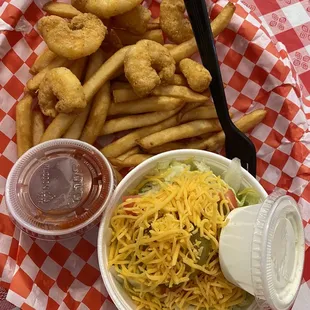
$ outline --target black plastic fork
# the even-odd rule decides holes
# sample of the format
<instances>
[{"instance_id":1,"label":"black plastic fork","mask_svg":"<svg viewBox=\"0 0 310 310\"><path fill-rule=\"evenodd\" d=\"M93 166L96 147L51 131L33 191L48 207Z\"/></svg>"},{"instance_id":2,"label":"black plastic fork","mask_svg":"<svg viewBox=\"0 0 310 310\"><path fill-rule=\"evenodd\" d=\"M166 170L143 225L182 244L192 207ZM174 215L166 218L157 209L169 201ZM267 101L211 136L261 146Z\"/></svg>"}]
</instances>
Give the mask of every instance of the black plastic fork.
<instances>
[{"instance_id":1,"label":"black plastic fork","mask_svg":"<svg viewBox=\"0 0 310 310\"><path fill-rule=\"evenodd\" d=\"M226 157L231 159L236 157L240 159L242 166L256 178L256 152L255 147L251 140L236 127L230 118L224 89L220 70L210 23L206 6L205 0L184 0L185 4L199 51L203 65L208 69L212 77L212 81L210 85L210 89L213 99L219 120L226 137L225 144Z\"/></svg>"}]
</instances>

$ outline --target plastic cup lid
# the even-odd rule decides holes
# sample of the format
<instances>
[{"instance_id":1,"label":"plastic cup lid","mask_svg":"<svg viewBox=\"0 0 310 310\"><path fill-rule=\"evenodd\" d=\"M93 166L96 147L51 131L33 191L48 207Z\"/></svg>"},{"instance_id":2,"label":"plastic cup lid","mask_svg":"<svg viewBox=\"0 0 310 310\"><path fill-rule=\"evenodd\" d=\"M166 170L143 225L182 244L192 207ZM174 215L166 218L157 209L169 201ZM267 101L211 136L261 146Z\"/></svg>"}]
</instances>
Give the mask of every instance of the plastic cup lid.
<instances>
[{"instance_id":1,"label":"plastic cup lid","mask_svg":"<svg viewBox=\"0 0 310 310\"><path fill-rule=\"evenodd\" d=\"M280 310L285 310L291 307L297 295L301 280L304 262L304 234L301 216L298 210L298 206L293 198L289 196L283 196L283 191L276 191L267 198L262 204L257 217L257 221L254 230L252 245L252 280L255 296L258 303L261 308L270 308Z\"/></svg>"},{"instance_id":2,"label":"plastic cup lid","mask_svg":"<svg viewBox=\"0 0 310 310\"><path fill-rule=\"evenodd\" d=\"M26 152L16 163L10 173L7 181L5 194L8 210L16 224L26 232L44 236L58 236L70 234L88 226L95 219L99 216L109 201L116 184L112 169L106 158L94 147L84 142L68 139L57 139L40 144Z\"/></svg>"}]
</instances>

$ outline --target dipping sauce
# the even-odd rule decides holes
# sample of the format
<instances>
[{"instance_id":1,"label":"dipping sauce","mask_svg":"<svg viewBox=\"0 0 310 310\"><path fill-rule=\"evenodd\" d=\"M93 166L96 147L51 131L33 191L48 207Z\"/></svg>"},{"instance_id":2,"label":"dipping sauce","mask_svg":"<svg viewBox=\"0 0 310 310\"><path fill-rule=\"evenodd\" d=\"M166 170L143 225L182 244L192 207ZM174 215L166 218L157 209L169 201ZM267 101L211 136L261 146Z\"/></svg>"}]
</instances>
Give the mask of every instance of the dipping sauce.
<instances>
[{"instance_id":1,"label":"dipping sauce","mask_svg":"<svg viewBox=\"0 0 310 310\"><path fill-rule=\"evenodd\" d=\"M5 193L8 210L15 223L24 231L39 238L50 239L66 238L84 232L94 226L100 220L100 215L108 204L116 184L116 179L112 168L106 158L95 148L83 142L69 139L58 139L41 144L26 152L15 164L9 175Z\"/></svg>"}]
</instances>

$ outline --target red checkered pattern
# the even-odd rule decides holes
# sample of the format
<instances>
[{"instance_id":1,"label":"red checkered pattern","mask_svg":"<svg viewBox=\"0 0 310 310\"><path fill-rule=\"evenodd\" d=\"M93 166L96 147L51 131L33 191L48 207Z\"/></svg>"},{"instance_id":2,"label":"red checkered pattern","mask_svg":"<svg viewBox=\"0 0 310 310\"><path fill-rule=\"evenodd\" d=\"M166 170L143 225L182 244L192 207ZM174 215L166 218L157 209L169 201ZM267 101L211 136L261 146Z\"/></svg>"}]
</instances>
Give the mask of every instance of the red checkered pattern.
<instances>
[{"instance_id":1,"label":"red checkered pattern","mask_svg":"<svg viewBox=\"0 0 310 310\"><path fill-rule=\"evenodd\" d=\"M299 84L302 91L305 97L310 96L310 85L309 81L310 77L310 2L307 0L275 0L271 1L251 0L242 0L242 2L245 6L259 17L269 35L274 42L279 41L285 44L287 50L290 58L294 65L300 79ZM307 107L306 113L310 113L309 105Z\"/></svg>"},{"instance_id":2,"label":"red checkered pattern","mask_svg":"<svg viewBox=\"0 0 310 310\"><path fill-rule=\"evenodd\" d=\"M310 115L310 100L306 98L310 91L310 56L310 4L308 0L274 0L270 1L254 0L236 1L237 10L230 25L217 39L216 45L224 82L227 83L226 94L232 111L236 117L259 108L265 108L268 112L267 117L249 135L256 147L258 156L258 180L270 194L275 188L283 188L298 201L303 217L308 248L310 244ZM7 300L24 309L115 309L108 296L100 276L96 251L97 227L83 236L60 242L49 242L36 240L22 233L13 225L8 216L3 197L6 178L16 159L15 104L22 95L24 86L29 77L28 69L45 46L34 27L37 21L43 14L38 3L42 5L48 1L10 0L2 3L0 10L1 27L0 40L0 233L0 285L8 290ZM310 250L307 250L303 282L294 309L299 310L310 309ZM222 0L215 3L210 15L214 18L227 1ZM155 18L159 13L159 3L149 0L148 3ZM18 31L11 31L14 27Z\"/></svg>"}]
</instances>

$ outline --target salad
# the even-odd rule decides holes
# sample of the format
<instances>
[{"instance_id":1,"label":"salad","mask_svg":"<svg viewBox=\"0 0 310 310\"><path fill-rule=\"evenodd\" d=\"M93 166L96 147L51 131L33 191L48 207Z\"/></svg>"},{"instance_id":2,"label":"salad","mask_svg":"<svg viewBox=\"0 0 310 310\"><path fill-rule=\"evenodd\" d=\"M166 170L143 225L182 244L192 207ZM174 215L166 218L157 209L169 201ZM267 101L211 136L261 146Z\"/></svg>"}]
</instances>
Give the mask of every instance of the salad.
<instances>
[{"instance_id":1,"label":"salad","mask_svg":"<svg viewBox=\"0 0 310 310\"><path fill-rule=\"evenodd\" d=\"M220 268L218 255L219 239L221 230L227 223L226 217L232 209L258 203L260 198L257 192L252 188L241 188L242 175L240 161L234 158L229 168L222 176L215 175L206 162L193 160L181 161L172 161L168 163L161 163L130 192L117 207L111 219L112 236L109 249L109 265L113 273L122 283L126 291L137 305L137 309L186 309L190 308L203 309L227 309L232 310L245 309L255 298L226 280Z\"/></svg>"}]
</instances>

